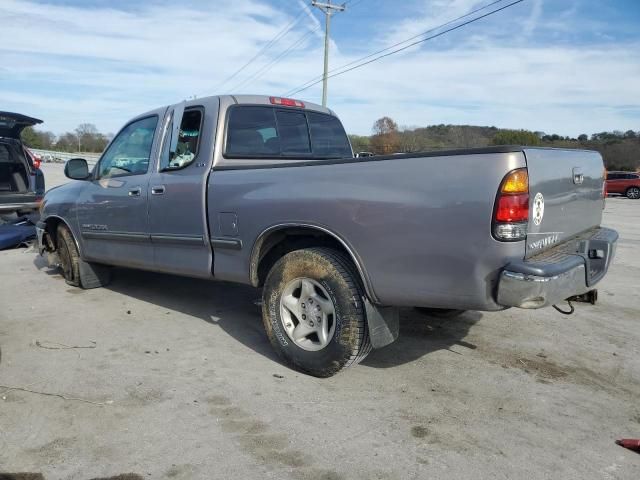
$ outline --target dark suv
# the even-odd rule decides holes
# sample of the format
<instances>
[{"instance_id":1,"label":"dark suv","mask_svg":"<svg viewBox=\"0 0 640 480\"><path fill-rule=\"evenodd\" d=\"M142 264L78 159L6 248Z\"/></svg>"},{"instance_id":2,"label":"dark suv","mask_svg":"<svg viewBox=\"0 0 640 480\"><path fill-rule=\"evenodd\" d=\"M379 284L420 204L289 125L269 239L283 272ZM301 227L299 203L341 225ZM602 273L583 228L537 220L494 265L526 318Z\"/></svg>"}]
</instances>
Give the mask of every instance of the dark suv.
<instances>
[{"instance_id":1,"label":"dark suv","mask_svg":"<svg viewBox=\"0 0 640 480\"><path fill-rule=\"evenodd\" d=\"M17 212L19 215L27 213L37 209L44 194L45 188L44 177L41 171L37 168L22 142L20 136L23 129L43 122L42 120L15 113L0 111L0 214Z\"/></svg>"},{"instance_id":2,"label":"dark suv","mask_svg":"<svg viewBox=\"0 0 640 480\"><path fill-rule=\"evenodd\" d=\"M631 172L613 172L607 172L606 187L608 194L616 194L625 195L631 199L640 199L640 174Z\"/></svg>"}]
</instances>

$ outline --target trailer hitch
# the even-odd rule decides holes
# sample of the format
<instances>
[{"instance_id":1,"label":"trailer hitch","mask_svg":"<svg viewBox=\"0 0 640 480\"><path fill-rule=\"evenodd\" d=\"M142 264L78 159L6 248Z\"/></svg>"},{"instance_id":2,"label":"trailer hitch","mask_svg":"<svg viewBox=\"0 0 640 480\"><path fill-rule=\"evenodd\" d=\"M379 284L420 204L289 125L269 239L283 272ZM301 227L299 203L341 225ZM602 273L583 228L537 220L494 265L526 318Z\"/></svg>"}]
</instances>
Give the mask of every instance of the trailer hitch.
<instances>
[{"instance_id":1,"label":"trailer hitch","mask_svg":"<svg viewBox=\"0 0 640 480\"><path fill-rule=\"evenodd\" d=\"M573 305L572 304L570 299L567 299L568 307L569 305L569 310L567 311L563 310L556 305L552 305L552 307L560 313L567 315L570 315L574 313L575 309Z\"/></svg>"},{"instance_id":2,"label":"trailer hitch","mask_svg":"<svg viewBox=\"0 0 640 480\"><path fill-rule=\"evenodd\" d=\"M575 310L574 305L573 307L572 302L589 303L594 306L597 301L598 295L597 289L594 289L583 294L570 297L566 299L570 310L563 310L556 305L552 305L554 309L563 314L568 315L573 314Z\"/></svg>"},{"instance_id":3,"label":"trailer hitch","mask_svg":"<svg viewBox=\"0 0 640 480\"><path fill-rule=\"evenodd\" d=\"M567 300L578 302L586 303L590 303L591 305L595 305L597 301L598 297L598 292L596 288L587 292L583 294L571 297Z\"/></svg>"}]
</instances>

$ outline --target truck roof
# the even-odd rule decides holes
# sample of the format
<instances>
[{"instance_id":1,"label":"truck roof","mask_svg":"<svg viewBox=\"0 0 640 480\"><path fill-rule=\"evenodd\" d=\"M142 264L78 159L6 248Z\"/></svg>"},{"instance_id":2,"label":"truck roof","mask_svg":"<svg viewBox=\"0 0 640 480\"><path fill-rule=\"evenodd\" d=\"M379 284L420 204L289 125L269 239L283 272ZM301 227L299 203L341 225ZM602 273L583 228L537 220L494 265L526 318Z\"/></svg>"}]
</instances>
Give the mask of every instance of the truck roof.
<instances>
[{"instance_id":1,"label":"truck roof","mask_svg":"<svg viewBox=\"0 0 640 480\"><path fill-rule=\"evenodd\" d=\"M241 94L243 95L229 95L236 104L244 104L273 105L271 99L280 99L283 97L274 96ZM327 108L317 104L303 100L295 99L289 99L291 100L295 100L302 103L307 110L312 110L333 115L335 115L333 111Z\"/></svg>"},{"instance_id":2,"label":"truck roof","mask_svg":"<svg viewBox=\"0 0 640 480\"><path fill-rule=\"evenodd\" d=\"M195 99L184 100L188 106L193 106L205 101L215 99L226 99L228 103L247 105L268 105L279 106L276 104L272 103L271 99L283 99L283 97L270 96L266 95L261 95L242 94L238 95L215 95L195 98ZM305 109L320 112L334 116L338 116L330 109L314 103L296 99L287 99L285 100L294 100L303 104ZM146 117L150 115L158 115L163 111L180 103L181 102L162 106L145 112L135 116L129 121Z\"/></svg>"}]
</instances>

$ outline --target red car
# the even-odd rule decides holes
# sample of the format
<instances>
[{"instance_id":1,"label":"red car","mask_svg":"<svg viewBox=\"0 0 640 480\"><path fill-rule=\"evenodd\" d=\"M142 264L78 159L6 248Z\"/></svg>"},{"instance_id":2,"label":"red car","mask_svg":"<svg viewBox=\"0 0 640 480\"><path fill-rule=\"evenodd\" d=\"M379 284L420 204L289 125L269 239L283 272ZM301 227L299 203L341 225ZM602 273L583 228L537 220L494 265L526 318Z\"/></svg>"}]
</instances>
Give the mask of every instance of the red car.
<instances>
[{"instance_id":1,"label":"red car","mask_svg":"<svg viewBox=\"0 0 640 480\"><path fill-rule=\"evenodd\" d=\"M625 195L631 199L640 199L640 174L632 172L607 172L606 186L607 194L616 194Z\"/></svg>"}]
</instances>

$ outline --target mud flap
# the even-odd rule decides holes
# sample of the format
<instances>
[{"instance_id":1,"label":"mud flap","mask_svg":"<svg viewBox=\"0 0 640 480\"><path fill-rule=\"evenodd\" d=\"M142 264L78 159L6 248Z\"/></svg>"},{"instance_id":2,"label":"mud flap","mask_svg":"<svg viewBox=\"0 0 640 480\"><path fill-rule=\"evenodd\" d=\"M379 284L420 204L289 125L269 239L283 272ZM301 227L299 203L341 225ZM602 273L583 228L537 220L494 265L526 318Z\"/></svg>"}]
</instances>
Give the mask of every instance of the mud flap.
<instances>
[{"instance_id":1,"label":"mud flap","mask_svg":"<svg viewBox=\"0 0 640 480\"><path fill-rule=\"evenodd\" d=\"M398 337L399 333L399 311L397 307L382 307L371 304L367 298L363 298L364 302L370 339L373 348L378 349L393 343Z\"/></svg>"},{"instance_id":2,"label":"mud flap","mask_svg":"<svg viewBox=\"0 0 640 480\"><path fill-rule=\"evenodd\" d=\"M79 260L79 266L80 284L83 289L91 289L105 286L111 281L111 267Z\"/></svg>"}]
</instances>

